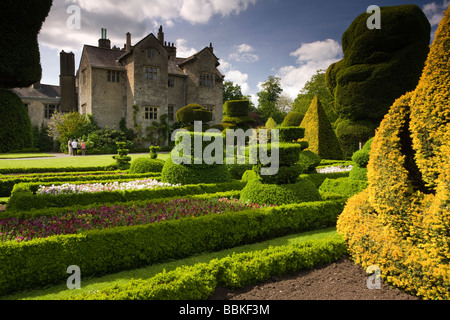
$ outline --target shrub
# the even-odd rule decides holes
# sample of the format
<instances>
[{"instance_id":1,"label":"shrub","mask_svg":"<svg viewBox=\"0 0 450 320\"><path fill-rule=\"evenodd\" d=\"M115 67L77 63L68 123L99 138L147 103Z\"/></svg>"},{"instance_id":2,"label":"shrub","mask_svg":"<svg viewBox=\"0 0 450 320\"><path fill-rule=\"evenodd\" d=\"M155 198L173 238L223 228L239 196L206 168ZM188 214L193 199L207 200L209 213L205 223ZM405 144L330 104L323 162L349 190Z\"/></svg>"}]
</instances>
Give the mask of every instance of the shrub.
<instances>
[{"instance_id":1,"label":"shrub","mask_svg":"<svg viewBox=\"0 0 450 320\"><path fill-rule=\"evenodd\" d=\"M2 3L0 26L2 32L2 36L0 48L0 68L1 72L0 81L0 88L12 88L27 87L41 80L42 74L38 41L37 37L52 5L52 0L46 0L38 2L27 0L19 2L10 1ZM26 23L16 23L19 21L26 21ZM6 124L2 122L2 127ZM4 109L2 106L2 113Z\"/></svg>"},{"instance_id":2,"label":"shrub","mask_svg":"<svg viewBox=\"0 0 450 320\"><path fill-rule=\"evenodd\" d=\"M339 118L351 122L345 126L337 127L337 134L342 144L346 157L350 157L358 148L358 143L366 141L375 134L375 130L395 100L407 92L414 90L419 80L429 50L430 38L430 23L421 9L415 5L403 5L397 6L381 7L381 13L385 26L380 30L370 30L367 26L368 13L363 13L357 17L343 35L342 40L344 59L330 66L326 75L326 82L335 99L335 108Z\"/></svg>"},{"instance_id":3,"label":"shrub","mask_svg":"<svg viewBox=\"0 0 450 320\"><path fill-rule=\"evenodd\" d=\"M189 104L178 111L176 115L177 121L188 127L192 126L196 121L202 122L206 124L212 120L212 113L204 108L198 104Z\"/></svg>"},{"instance_id":4,"label":"shrub","mask_svg":"<svg viewBox=\"0 0 450 320\"><path fill-rule=\"evenodd\" d=\"M227 182L231 181L230 173L228 170L226 165L213 165L201 164L183 165L174 163L170 156L165 162L161 175L161 180L166 183L187 185L192 184L207 183L205 184Z\"/></svg>"},{"instance_id":5,"label":"shrub","mask_svg":"<svg viewBox=\"0 0 450 320\"><path fill-rule=\"evenodd\" d=\"M239 117L248 116L249 112L249 101L247 100L234 100L230 101L226 101L223 106L223 114L230 117Z\"/></svg>"},{"instance_id":6,"label":"shrub","mask_svg":"<svg viewBox=\"0 0 450 320\"><path fill-rule=\"evenodd\" d=\"M0 153L5 153L14 150L23 150L21 149L32 147L33 135L32 127L28 112L25 106L18 96L9 90L0 89L0 123L2 124L0 128Z\"/></svg>"},{"instance_id":7,"label":"shrub","mask_svg":"<svg viewBox=\"0 0 450 320\"><path fill-rule=\"evenodd\" d=\"M302 166L303 170L302 169L302 173L315 173L316 168L321 164L322 159L316 154L309 150L305 150L301 152L299 156L299 161L298 159L297 164Z\"/></svg>"},{"instance_id":8,"label":"shrub","mask_svg":"<svg viewBox=\"0 0 450 320\"><path fill-rule=\"evenodd\" d=\"M245 202L261 204L280 205L297 203L318 201L322 200L319 192L315 185L310 181L306 179L302 179L293 184L284 184L280 185L272 184L264 184L257 180L252 180L247 183L246 187L242 190L240 200Z\"/></svg>"},{"instance_id":9,"label":"shrub","mask_svg":"<svg viewBox=\"0 0 450 320\"><path fill-rule=\"evenodd\" d=\"M296 126L298 127L283 127L279 128L279 138L280 142L287 142L289 143L296 142L299 140L304 138L305 134L305 128L300 127Z\"/></svg>"},{"instance_id":10,"label":"shrub","mask_svg":"<svg viewBox=\"0 0 450 320\"><path fill-rule=\"evenodd\" d=\"M448 8L439 26L421 79L415 91L406 94L395 101L379 128L371 146L371 154L368 166L368 175L369 187L361 193L350 199L338 222L338 231L343 235L353 259L364 267L375 264L380 267L383 278L390 283L425 299L450 299L450 252L448 242L450 214L448 209L450 196L450 160L448 156L450 149L449 110L450 62L448 58L448 51L450 19L450 8Z\"/></svg>"},{"instance_id":11,"label":"shrub","mask_svg":"<svg viewBox=\"0 0 450 320\"><path fill-rule=\"evenodd\" d=\"M113 159L117 161L117 166L120 170L124 170L129 169L130 165L129 162L131 161L131 157L128 156L129 150L130 149L126 149L126 143L124 142L117 142L118 154L119 155L113 156Z\"/></svg>"},{"instance_id":12,"label":"shrub","mask_svg":"<svg viewBox=\"0 0 450 320\"><path fill-rule=\"evenodd\" d=\"M345 243L340 237L335 236L328 239L311 241L277 247L273 247L263 250L237 254L220 259L215 259L208 263L202 263L191 266L183 266L169 272L162 272L148 280L135 280L123 285L118 285L90 294L82 294L75 296L70 300L205 300L211 296L218 285L233 289L241 288L247 285L260 283L269 279L274 276L282 276L333 262L340 258L346 252Z\"/></svg>"},{"instance_id":13,"label":"shrub","mask_svg":"<svg viewBox=\"0 0 450 320\"><path fill-rule=\"evenodd\" d=\"M304 117L304 114L297 112L289 112L281 125L281 127L299 127Z\"/></svg>"},{"instance_id":14,"label":"shrub","mask_svg":"<svg viewBox=\"0 0 450 320\"><path fill-rule=\"evenodd\" d=\"M129 173L134 174L140 173L157 172L161 172L163 168L165 162L164 161L159 159L145 158L138 158L134 160L133 160L130 167L129 172Z\"/></svg>"},{"instance_id":15,"label":"shrub","mask_svg":"<svg viewBox=\"0 0 450 320\"><path fill-rule=\"evenodd\" d=\"M359 193L367 187L367 181L351 180L348 178L339 178L335 179L326 179L318 189L322 192L334 193L343 195L349 197Z\"/></svg>"},{"instance_id":16,"label":"shrub","mask_svg":"<svg viewBox=\"0 0 450 320\"><path fill-rule=\"evenodd\" d=\"M305 139L309 144L308 149L318 155L323 159L332 159L334 160L343 159L343 153L339 142L328 118L317 96L316 96L312 102L300 126L305 128Z\"/></svg>"}]
</instances>

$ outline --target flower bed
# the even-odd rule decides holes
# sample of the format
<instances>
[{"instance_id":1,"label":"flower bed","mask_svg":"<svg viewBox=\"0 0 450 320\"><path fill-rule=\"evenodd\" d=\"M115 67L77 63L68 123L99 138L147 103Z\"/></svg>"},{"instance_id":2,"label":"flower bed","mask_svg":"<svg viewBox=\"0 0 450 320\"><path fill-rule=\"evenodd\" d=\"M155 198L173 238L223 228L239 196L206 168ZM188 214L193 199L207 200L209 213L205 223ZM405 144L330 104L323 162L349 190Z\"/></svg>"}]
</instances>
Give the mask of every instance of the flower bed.
<instances>
[{"instance_id":1,"label":"flower bed","mask_svg":"<svg viewBox=\"0 0 450 320\"><path fill-rule=\"evenodd\" d=\"M57 235L74 234L84 231L95 229L102 229L123 226L128 226L149 224L169 220L176 220L186 217L196 217L213 214L219 214L227 212L235 212L247 209L259 209L261 206L254 204L243 204L236 200L224 199L224 198L217 201L210 201L191 199L172 200L164 203L150 203L146 206L125 205L119 206L97 208L86 210L81 210L74 212L68 212L63 215L50 217L45 216L41 217L24 219L15 218L11 218L0 220L0 242L13 241L25 241Z\"/></svg>"},{"instance_id":2,"label":"flower bed","mask_svg":"<svg viewBox=\"0 0 450 320\"><path fill-rule=\"evenodd\" d=\"M317 173L326 174L330 173L349 172L353 169L353 166L351 165L347 166L334 166L318 168L316 169Z\"/></svg>"},{"instance_id":3,"label":"flower bed","mask_svg":"<svg viewBox=\"0 0 450 320\"><path fill-rule=\"evenodd\" d=\"M172 185L167 183L163 183L159 181L152 179L146 179L144 180L139 180L124 182L119 182L117 181L109 183L104 183L83 184L79 185L73 184L65 184L58 186L54 185L50 186L40 186L37 192L38 195L47 194L55 195L62 194L89 193L109 191L141 190L146 189L151 189L167 187L176 187L181 185Z\"/></svg>"}]
</instances>

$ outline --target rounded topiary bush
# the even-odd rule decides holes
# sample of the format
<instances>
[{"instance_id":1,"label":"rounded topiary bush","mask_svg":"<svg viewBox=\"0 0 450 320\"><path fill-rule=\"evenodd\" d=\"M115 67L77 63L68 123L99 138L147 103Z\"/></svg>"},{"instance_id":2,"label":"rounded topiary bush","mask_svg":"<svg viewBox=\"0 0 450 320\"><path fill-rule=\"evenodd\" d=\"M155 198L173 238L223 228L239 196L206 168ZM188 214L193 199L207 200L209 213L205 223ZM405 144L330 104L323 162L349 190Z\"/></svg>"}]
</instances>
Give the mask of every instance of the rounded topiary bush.
<instances>
[{"instance_id":1,"label":"rounded topiary bush","mask_svg":"<svg viewBox=\"0 0 450 320\"><path fill-rule=\"evenodd\" d=\"M199 184L222 183L231 181L230 172L225 164L221 165L194 164L188 165L174 163L170 156L165 162L161 175L161 179L164 183L188 185L189 184Z\"/></svg>"},{"instance_id":2,"label":"rounded topiary bush","mask_svg":"<svg viewBox=\"0 0 450 320\"><path fill-rule=\"evenodd\" d=\"M303 173L315 173L315 169L319 166L322 160L321 157L309 150L305 150L300 153L299 158L297 164L302 166L303 170L302 174Z\"/></svg>"},{"instance_id":3,"label":"rounded topiary bush","mask_svg":"<svg viewBox=\"0 0 450 320\"><path fill-rule=\"evenodd\" d=\"M164 166L165 162L165 161L158 159L152 159L149 157L144 157L142 158L138 158L132 161L129 171L129 173L137 174L142 173L157 172L161 172Z\"/></svg>"},{"instance_id":4,"label":"rounded topiary bush","mask_svg":"<svg viewBox=\"0 0 450 320\"><path fill-rule=\"evenodd\" d=\"M204 131L208 128L207 123L212 121L212 113L198 104L189 104L179 110L176 114L177 121L185 126L186 130L193 131L195 122L202 122L204 127L203 129Z\"/></svg>"},{"instance_id":5,"label":"rounded topiary bush","mask_svg":"<svg viewBox=\"0 0 450 320\"><path fill-rule=\"evenodd\" d=\"M26 107L17 95L8 90L0 89L0 124L1 122L0 131L0 152L18 151L23 149L32 147L33 131L30 119Z\"/></svg>"},{"instance_id":6,"label":"rounded topiary bush","mask_svg":"<svg viewBox=\"0 0 450 320\"><path fill-rule=\"evenodd\" d=\"M307 202L321 201L322 199L318 190L314 183L307 179L302 179L293 184L285 184L281 185L271 184L265 184L254 178L249 181L241 193L240 200L249 203L279 205Z\"/></svg>"},{"instance_id":7,"label":"rounded topiary bush","mask_svg":"<svg viewBox=\"0 0 450 320\"><path fill-rule=\"evenodd\" d=\"M304 117L304 114L297 112L289 112L285 118L281 125L281 127L299 127Z\"/></svg>"}]
</instances>

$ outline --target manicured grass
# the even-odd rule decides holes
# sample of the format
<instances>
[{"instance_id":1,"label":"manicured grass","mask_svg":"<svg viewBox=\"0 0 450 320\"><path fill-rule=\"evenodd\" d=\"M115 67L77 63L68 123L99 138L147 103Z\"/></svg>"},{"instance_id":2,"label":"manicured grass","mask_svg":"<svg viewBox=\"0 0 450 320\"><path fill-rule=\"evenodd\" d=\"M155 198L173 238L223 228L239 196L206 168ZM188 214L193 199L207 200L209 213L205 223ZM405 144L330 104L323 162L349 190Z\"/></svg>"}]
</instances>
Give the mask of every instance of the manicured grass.
<instances>
[{"instance_id":1,"label":"manicured grass","mask_svg":"<svg viewBox=\"0 0 450 320\"><path fill-rule=\"evenodd\" d=\"M270 247L289 245L305 241L322 239L336 235L336 227L303 233L287 236L255 244L237 247L212 253L207 253L183 259L150 266L134 270L122 272L98 278L81 279L81 289L72 291L67 289L66 283L43 290L35 290L31 291L4 297L0 297L0 300L59 300L82 293L92 291L104 289L115 284L124 284L128 282L132 279L148 279L165 270L170 271L182 266L191 266L200 263L207 263L214 259L220 259L229 255L247 252L264 250Z\"/></svg>"},{"instance_id":2,"label":"manicured grass","mask_svg":"<svg viewBox=\"0 0 450 320\"><path fill-rule=\"evenodd\" d=\"M47 159L18 160L4 160L0 161L0 168L10 169L11 168L52 168L77 167L79 168L84 167L107 166L115 163L115 161L111 155L102 155L100 156L88 156L84 157L80 156L74 157L67 157ZM129 154L133 161L134 159L142 157L149 157L149 154ZM161 154L157 157L165 161L169 156L169 154Z\"/></svg>"},{"instance_id":3,"label":"manicured grass","mask_svg":"<svg viewBox=\"0 0 450 320\"><path fill-rule=\"evenodd\" d=\"M22 154L12 153L4 153L0 154L0 159L17 159L36 158L48 158L55 157L54 155L43 153L26 153Z\"/></svg>"}]
</instances>

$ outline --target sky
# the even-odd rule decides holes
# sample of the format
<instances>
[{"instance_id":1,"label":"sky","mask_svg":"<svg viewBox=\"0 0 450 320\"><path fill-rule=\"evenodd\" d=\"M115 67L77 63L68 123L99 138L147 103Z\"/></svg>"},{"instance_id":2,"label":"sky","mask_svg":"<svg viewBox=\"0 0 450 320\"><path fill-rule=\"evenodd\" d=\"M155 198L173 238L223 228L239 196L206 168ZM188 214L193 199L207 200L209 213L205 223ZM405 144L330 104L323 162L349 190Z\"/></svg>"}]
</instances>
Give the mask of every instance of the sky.
<instances>
[{"instance_id":1,"label":"sky","mask_svg":"<svg viewBox=\"0 0 450 320\"><path fill-rule=\"evenodd\" d=\"M261 89L261 85L271 76L280 77L284 95L294 100L307 81L319 70L325 70L333 63L343 58L341 43L342 35L354 19L372 5L383 6L417 4L428 17L434 33L445 9L450 5L450 0L407 1L403 0L347 0L343 1L329 0L314 1L296 0L95 0L54 0L52 8L38 36L43 74L42 83L59 85L59 54L62 50L75 53L77 70L84 44L97 46L102 28L106 28L112 45L123 48L127 32L132 33L132 46L150 33L157 35L159 26L163 26L166 41L176 44L178 57L188 57L213 43L215 55L220 59L220 71L225 75L225 79L241 86L244 95L250 95L257 106L257 94Z\"/></svg>"}]
</instances>

